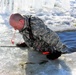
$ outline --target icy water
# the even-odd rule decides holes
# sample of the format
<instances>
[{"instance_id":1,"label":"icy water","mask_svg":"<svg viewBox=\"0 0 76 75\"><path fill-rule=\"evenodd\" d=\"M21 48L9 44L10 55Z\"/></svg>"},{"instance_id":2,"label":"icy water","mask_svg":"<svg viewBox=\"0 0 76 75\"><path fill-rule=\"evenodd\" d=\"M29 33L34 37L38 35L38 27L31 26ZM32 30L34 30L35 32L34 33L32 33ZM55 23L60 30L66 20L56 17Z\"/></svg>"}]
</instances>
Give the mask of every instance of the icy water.
<instances>
[{"instance_id":1,"label":"icy water","mask_svg":"<svg viewBox=\"0 0 76 75\"><path fill-rule=\"evenodd\" d=\"M68 31L64 32L58 32L58 34L62 42L68 46L72 51L76 51L76 31Z\"/></svg>"}]
</instances>

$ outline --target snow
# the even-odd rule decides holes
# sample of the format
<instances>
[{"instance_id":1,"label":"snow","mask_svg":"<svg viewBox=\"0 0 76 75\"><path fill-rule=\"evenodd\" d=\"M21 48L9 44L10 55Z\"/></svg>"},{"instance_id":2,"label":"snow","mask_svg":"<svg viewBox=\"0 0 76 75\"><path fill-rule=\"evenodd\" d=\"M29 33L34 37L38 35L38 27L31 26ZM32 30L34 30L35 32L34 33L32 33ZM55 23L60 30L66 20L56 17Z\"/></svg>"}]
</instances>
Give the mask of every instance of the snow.
<instances>
[{"instance_id":1,"label":"snow","mask_svg":"<svg viewBox=\"0 0 76 75\"><path fill-rule=\"evenodd\" d=\"M62 2L65 0L54 0L53 1L50 5L50 0L46 1L40 0L41 2L41 6L39 2L37 3L35 3L39 0L31 0L26 1L22 0L19 0L20 3L21 1L23 5L19 5L17 0L8 0L10 1L8 5L7 6L8 1L5 6L4 4L5 0L0 0L1 1L0 4L1 8L0 6L0 46L11 46L15 46L16 43L23 41L23 40L17 30L16 34L15 43L14 45L11 44L11 41L10 41L13 35L14 31L11 26L10 26L8 22L9 22L9 18L10 14L17 12L21 13L22 15L27 14L33 14L31 15L40 17L49 28L55 31L60 31L71 30L75 30L76 28L76 20L75 15L76 17L75 8L75 0L71 0L71 7L69 0L66 0L67 1L65 7L64 4L66 2ZM28 48L24 49L13 47L0 47L0 75L75 75L76 73L76 53L62 55L59 59L53 61L47 60L45 56L37 52L31 50L30 48L28 51ZM43 64L37 64L41 61L42 61L44 60L48 61L47 63ZM30 62L36 63L34 64L26 64ZM74 7L73 5L74 3ZM26 8L24 7L26 6ZM34 2L31 2L32 1ZM25 6L24 5L25 3ZM15 7L12 7L13 6ZM69 7L66 7L67 6ZM73 11L75 12L72 12Z\"/></svg>"}]
</instances>

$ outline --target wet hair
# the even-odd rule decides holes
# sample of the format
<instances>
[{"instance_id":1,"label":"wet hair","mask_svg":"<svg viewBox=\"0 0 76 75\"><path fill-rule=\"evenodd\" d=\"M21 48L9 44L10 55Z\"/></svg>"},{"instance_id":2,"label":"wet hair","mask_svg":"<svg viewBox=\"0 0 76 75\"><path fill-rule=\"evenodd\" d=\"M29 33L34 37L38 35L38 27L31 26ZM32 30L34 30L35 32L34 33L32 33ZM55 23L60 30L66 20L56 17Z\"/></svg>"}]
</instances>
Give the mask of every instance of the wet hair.
<instances>
[{"instance_id":1,"label":"wet hair","mask_svg":"<svg viewBox=\"0 0 76 75\"><path fill-rule=\"evenodd\" d=\"M24 19L24 17L18 13L14 13L16 14L12 14L10 17L10 20L13 20L18 21L22 19Z\"/></svg>"}]
</instances>

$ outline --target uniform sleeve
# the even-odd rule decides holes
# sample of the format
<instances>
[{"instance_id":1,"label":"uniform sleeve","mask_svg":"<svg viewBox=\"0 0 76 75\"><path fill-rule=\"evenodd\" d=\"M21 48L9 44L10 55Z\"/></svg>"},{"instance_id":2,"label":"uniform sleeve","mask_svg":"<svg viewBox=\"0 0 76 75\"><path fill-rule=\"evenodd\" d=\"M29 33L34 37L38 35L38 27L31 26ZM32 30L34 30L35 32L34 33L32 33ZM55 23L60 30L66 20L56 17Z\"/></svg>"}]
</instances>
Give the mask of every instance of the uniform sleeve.
<instances>
[{"instance_id":1,"label":"uniform sleeve","mask_svg":"<svg viewBox=\"0 0 76 75\"><path fill-rule=\"evenodd\" d=\"M31 47L32 43L29 37L29 32L26 30L25 29L22 33L20 32L23 37L24 40L28 47Z\"/></svg>"}]
</instances>

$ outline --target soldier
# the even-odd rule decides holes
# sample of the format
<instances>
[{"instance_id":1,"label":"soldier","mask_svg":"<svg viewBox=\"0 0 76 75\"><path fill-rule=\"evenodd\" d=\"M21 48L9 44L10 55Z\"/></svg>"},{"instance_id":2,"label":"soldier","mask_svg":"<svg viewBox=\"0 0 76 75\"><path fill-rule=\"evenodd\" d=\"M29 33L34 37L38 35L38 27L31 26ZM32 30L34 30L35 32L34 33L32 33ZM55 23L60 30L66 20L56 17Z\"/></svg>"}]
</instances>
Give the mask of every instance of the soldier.
<instances>
[{"instance_id":1,"label":"soldier","mask_svg":"<svg viewBox=\"0 0 76 75\"><path fill-rule=\"evenodd\" d=\"M62 53L64 49L63 45L60 40L57 34L53 31L48 28L47 27L41 19L37 17L26 15L23 16L18 13L14 14L13 13L10 17L9 22L12 27L16 30L20 30L19 31L23 36L23 38L25 42L19 44L19 43L15 45L19 47L24 47L28 46L29 47L33 47L33 49L37 51L43 53L41 54L45 54L48 59L52 60L56 59L61 56Z\"/></svg>"}]
</instances>

